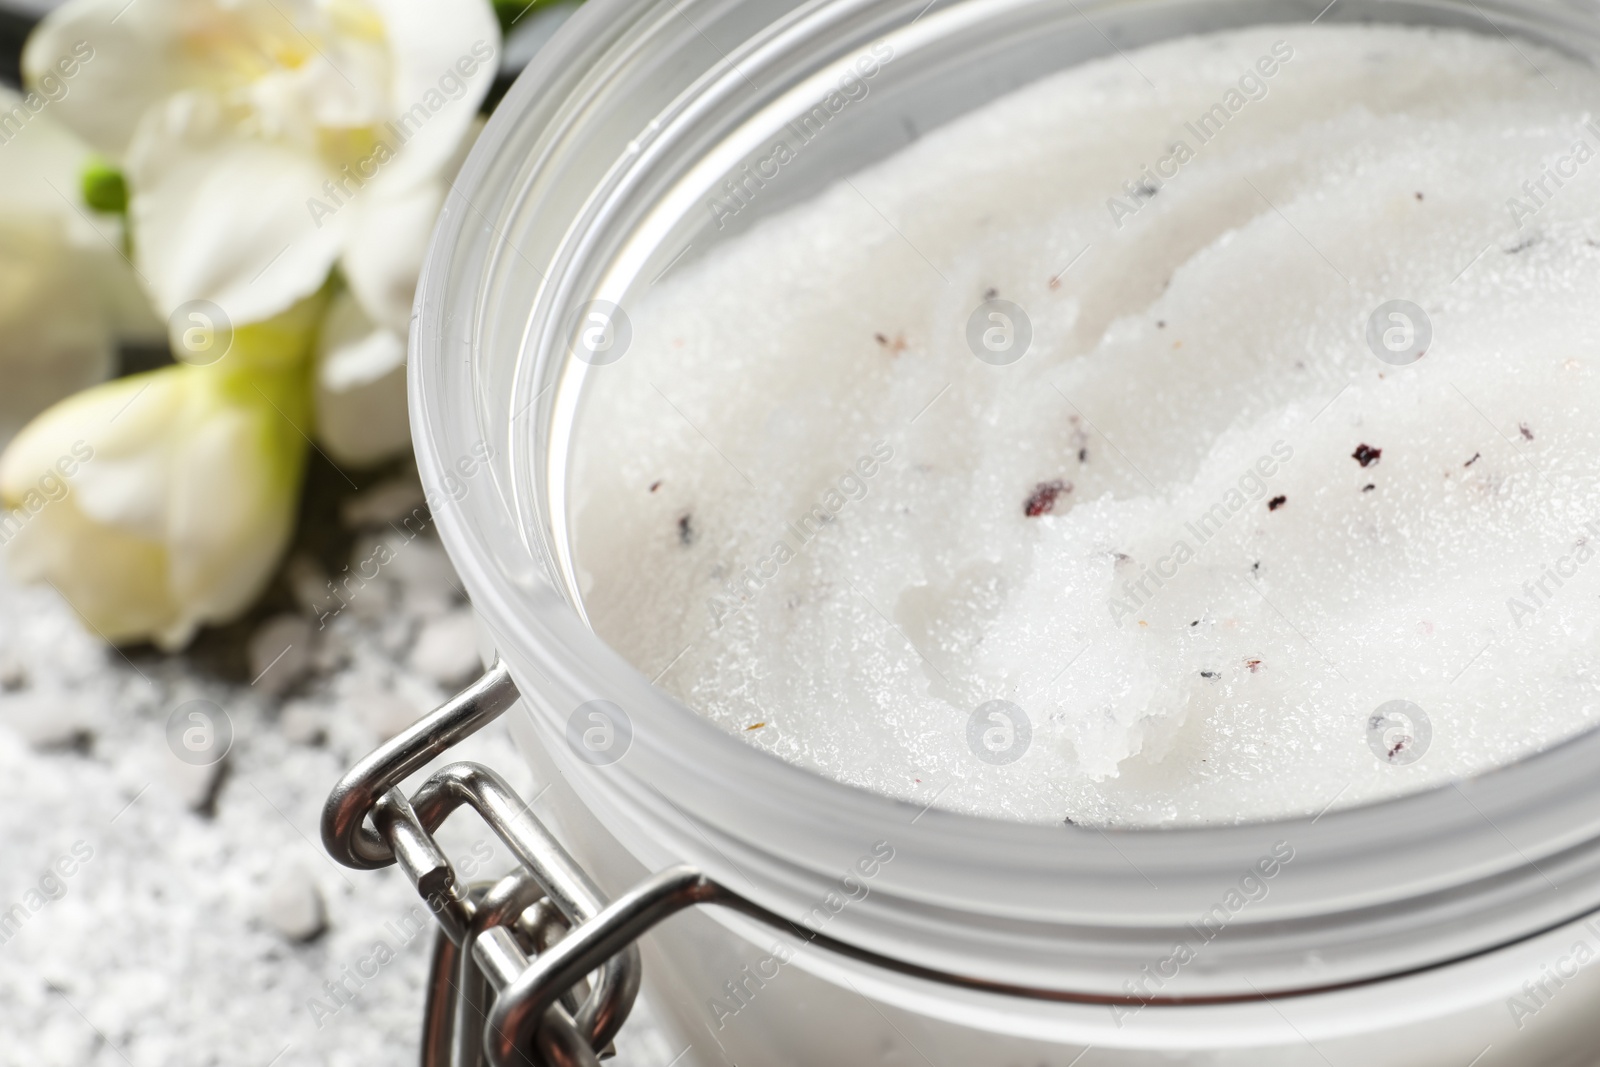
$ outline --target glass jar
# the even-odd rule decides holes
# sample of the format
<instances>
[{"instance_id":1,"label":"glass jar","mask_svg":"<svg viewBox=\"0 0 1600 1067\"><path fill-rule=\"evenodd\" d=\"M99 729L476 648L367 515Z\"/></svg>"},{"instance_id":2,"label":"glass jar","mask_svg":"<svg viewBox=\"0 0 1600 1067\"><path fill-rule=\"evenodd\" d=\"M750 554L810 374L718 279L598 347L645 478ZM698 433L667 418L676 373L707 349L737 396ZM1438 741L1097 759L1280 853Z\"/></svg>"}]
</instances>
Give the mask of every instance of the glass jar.
<instances>
[{"instance_id":1,"label":"glass jar","mask_svg":"<svg viewBox=\"0 0 1600 1067\"><path fill-rule=\"evenodd\" d=\"M496 112L449 196L421 283L411 337L411 413L420 469L444 542L525 698L513 724L544 789L535 803L606 890L617 893L646 872L689 861L749 898L830 937L902 962L909 973L873 968L711 907L673 917L646 941L646 988L688 1052L676 1063L1026 1065L1186 1063L1407 1065L1576 1064L1600 1060L1600 987L1586 964L1600 949L1600 807L1600 735L1584 735L1500 770L1416 795L1310 818L1202 829L1116 831L997 822L871 795L778 760L707 724L613 652L587 627L571 561L566 498L568 447L587 377L605 373L604 360L573 360L567 341L576 314L627 302L666 270L904 145L915 135L1047 74L1104 54L1190 33L1263 23L1387 21L1451 26L1529 40L1585 57L1600 54L1600 21L1587 5L1509 0L725 0L589 0L534 61ZM723 182L759 160L779 128L821 103L874 47L892 50L866 97L846 108L770 189L730 219L705 209ZM609 701L615 756L600 760L569 742L593 700ZM963 976L960 987L915 971Z\"/></svg>"}]
</instances>

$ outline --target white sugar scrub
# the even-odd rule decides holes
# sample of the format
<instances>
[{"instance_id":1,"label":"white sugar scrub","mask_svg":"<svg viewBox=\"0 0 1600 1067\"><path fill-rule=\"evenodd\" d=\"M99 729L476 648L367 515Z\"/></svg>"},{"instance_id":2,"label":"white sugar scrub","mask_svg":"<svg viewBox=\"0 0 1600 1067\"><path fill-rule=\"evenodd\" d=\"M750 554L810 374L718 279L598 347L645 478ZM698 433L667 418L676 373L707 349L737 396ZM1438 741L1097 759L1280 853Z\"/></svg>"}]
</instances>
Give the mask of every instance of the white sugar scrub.
<instances>
[{"instance_id":1,"label":"white sugar scrub","mask_svg":"<svg viewBox=\"0 0 1600 1067\"><path fill-rule=\"evenodd\" d=\"M574 566L590 624L644 673L724 730L823 775L912 802L1008 819L1101 826L1163 826L1277 818L1387 798L1507 763L1594 726L1600 713L1600 161L1600 76L1579 61L1497 35L1404 27L1289 25L1181 39L1087 63L988 104L675 268L628 307L634 336L623 359L588 374L568 485ZM968 321L986 299L1017 304L1032 324L1026 356L1004 366L975 358ZM1395 299L1424 308L1433 336L1416 362L1399 366L1375 356L1367 322ZM1389 701L1411 701L1426 722L1371 723ZM1377 351L1416 343L1385 311ZM993 713L992 700L1020 707L1028 728L1012 731Z\"/></svg>"}]
</instances>

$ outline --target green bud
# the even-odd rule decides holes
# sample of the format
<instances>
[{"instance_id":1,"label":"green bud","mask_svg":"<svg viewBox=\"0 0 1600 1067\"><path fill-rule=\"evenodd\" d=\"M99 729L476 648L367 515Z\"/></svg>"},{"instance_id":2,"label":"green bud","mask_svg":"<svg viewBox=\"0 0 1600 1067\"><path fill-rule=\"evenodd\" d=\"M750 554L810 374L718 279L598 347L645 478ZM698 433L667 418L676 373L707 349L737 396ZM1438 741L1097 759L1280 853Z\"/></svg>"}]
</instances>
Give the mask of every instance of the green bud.
<instances>
[{"instance_id":1,"label":"green bud","mask_svg":"<svg viewBox=\"0 0 1600 1067\"><path fill-rule=\"evenodd\" d=\"M121 214L127 211L128 197L126 181L121 171L103 159L92 159L85 166L81 176L81 188L84 201L92 210L104 213Z\"/></svg>"}]
</instances>

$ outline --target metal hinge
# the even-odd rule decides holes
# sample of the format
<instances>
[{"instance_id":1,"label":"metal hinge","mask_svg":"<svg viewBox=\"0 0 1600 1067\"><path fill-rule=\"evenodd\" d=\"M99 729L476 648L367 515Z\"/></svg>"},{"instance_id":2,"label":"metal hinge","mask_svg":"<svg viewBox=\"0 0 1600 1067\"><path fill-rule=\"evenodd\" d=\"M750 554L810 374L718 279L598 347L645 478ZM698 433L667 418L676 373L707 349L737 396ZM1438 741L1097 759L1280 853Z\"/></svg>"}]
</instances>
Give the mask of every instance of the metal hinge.
<instances>
[{"instance_id":1,"label":"metal hinge","mask_svg":"<svg viewBox=\"0 0 1600 1067\"><path fill-rule=\"evenodd\" d=\"M810 945L915 978L1002 994L1057 1000L1090 999L936 971L857 947L799 925L731 891L694 867L678 866L653 874L611 902L505 782L490 769L471 762L452 763L433 773L408 800L399 787L402 781L509 709L521 695L503 662L497 661L477 682L357 763L330 792L320 820L324 848L346 867L375 870L398 862L432 912L440 928L431 971L422 1045L422 1067L523 1067L596 1067L631 1010L641 982L637 938L678 911L703 902L723 905ZM463 803L472 807L519 861L520 868L492 885L465 886L432 835L448 815Z\"/></svg>"},{"instance_id":2,"label":"metal hinge","mask_svg":"<svg viewBox=\"0 0 1600 1067\"><path fill-rule=\"evenodd\" d=\"M520 695L506 667L498 660L477 682L363 759L336 784L324 806L321 825L324 848L341 864L362 870L400 864L440 926L428 986L421 1060L425 1067L512 1067L529 1062L554 1067L597 1064L630 1012L639 988L640 960L634 941L663 918L699 902L723 902L787 930L809 933L729 892L696 869L679 866L660 872L609 903L585 872L497 774L477 763L453 763L432 774L408 800L398 784L514 705ZM519 860L520 869L491 885L465 886L432 835L447 816L463 803L472 807Z\"/></svg>"},{"instance_id":3,"label":"metal hinge","mask_svg":"<svg viewBox=\"0 0 1600 1067\"><path fill-rule=\"evenodd\" d=\"M476 1067L485 1061L501 1067L533 1061L550 1065L595 1065L630 1011L639 987L640 960L630 939L576 974L533 966L547 959L556 940L595 921L608 902L592 880L496 773L476 763L454 763L435 772L408 800L398 783L511 708L520 695L504 664L497 661L477 682L360 761L333 789L322 811L323 846L340 864L370 870L398 862L426 903L440 928L434 955L422 1043L424 1067ZM466 887L432 835L450 813L463 804L470 805L514 854L521 868L490 886Z\"/></svg>"}]
</instances>

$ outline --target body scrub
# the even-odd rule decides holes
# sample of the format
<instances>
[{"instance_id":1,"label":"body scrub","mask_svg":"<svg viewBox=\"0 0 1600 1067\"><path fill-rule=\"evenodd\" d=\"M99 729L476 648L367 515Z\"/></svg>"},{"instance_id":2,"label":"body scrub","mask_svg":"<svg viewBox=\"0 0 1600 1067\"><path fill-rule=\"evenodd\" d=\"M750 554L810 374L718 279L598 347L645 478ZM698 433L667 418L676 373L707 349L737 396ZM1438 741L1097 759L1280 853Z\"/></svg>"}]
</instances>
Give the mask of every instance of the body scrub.
<instances>
[{"instance_id":1,"label":"body scrub","mask_svg":"<svg viewBox=\"0 0 1600 1067\"><path fill-rule=\"evenodd\" d=\"M646 674L722 728L806 768L915 803L1028 821L1120 826L1211 823L1290 816L1396 795L1509 762L1589 727L1600 717L1600 564L1600 209L1598 76L1579 62L1495 35L1415 28L1295 25L1193 37L1106 57L1034 84L915 139L895 154L677 265L628 306L633 341L623 358L590 374L573 455L570 507L574 563L590 624ZM786 171L742 187L742 210L778 193Z\"/></svg>"}]
</instances>

